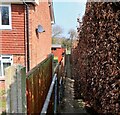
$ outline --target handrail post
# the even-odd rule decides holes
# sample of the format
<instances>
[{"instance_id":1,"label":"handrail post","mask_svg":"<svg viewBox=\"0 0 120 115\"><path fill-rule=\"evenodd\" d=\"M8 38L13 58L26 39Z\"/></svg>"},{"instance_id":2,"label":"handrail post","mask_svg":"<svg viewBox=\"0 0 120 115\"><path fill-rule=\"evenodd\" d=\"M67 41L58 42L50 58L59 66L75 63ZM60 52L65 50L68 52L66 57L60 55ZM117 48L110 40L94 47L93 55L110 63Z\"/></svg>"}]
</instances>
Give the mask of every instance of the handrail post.
<instances>
[{"instance_id":1,"label":"handrail post","mask_svg":"<svg viewBox=\"0 0 120 115\"><path fill-rule=\"evenodd\" d=\"M55 91L54 95L55 93L54 98L54 113L58 112L57 111L57 97L58 99L57 92L58 94L57 89L58 89L57 84L58 86L57 82L57 78L56 76L55 85Z\"/></svg>"},{"instance_id":2,"label":"handrail post","mask_svg":"<svg viewBox=\"0 0 120 115\"><path fill-rule=\"evenodd\" d=\"M47 111L50 100L53 90L55 83L55 79L56 81L57 74L54 75L54 76L51 84L49 90L45 101L41 112L40 115L45 114L47 114Z\"/></svg>"}]
</instances>

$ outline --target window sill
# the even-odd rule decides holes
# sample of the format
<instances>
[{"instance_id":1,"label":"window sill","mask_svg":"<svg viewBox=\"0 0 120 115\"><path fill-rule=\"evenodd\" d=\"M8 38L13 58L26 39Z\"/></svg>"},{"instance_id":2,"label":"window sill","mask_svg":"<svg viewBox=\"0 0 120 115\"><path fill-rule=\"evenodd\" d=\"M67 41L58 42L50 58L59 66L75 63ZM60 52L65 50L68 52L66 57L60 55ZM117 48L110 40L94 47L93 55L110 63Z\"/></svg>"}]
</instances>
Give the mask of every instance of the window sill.
<instances>
[{"instance_id":1,"label":"window sill","mask_svg":"<svg viewBox=\"0 0 120 115\"><path fill-rule=\"evenodd\" d=\"M0 30L12 30L12 28L0 28Z\"/></svg>"}]
</instances>

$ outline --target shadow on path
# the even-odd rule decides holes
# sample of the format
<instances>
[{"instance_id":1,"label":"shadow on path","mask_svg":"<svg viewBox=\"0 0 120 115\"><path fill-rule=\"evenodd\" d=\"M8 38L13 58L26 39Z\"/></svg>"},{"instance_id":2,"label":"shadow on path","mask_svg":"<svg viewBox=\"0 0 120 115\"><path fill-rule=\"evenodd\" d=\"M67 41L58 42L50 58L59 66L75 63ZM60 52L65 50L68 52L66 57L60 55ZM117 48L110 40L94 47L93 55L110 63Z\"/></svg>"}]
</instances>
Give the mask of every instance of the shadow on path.
<instances>
[{"instance_id":1,"label":"shadow on path","mask_svg":"<svg viewBox=\"0 0 120 115\"><path fill-rule=\"evenodd\" d=\"M63 79L65 79L64 90L64 96L62 102L60 104L59 108L59 112L60 114L67 113L72 113L76 114L74 113L79 113L80 115L84 114L85 115L89 115L85 110L83 101L81 100L83 99L74 99L74 79L72 79L71 72L70 56L71 55L69 55L67 56L66 57L66 78Z\"/></svg>"}]
</instances>

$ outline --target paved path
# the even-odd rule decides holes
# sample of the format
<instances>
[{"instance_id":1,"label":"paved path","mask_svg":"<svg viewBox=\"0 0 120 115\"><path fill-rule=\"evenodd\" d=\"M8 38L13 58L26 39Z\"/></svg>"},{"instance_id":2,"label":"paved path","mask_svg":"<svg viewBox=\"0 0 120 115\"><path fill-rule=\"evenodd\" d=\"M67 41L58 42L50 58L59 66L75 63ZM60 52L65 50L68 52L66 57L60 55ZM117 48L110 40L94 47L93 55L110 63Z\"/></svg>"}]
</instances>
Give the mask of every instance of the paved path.
<instances>
[{"instance_id":1,"label":"paved path","mask_svg":"<svg viewBox=\"0 0 120 115\"><path fill-rule=\"evenodd\" d=\"M71 71L70 56L69 58L68 56L67 61L68 59L66 68L67 72L66 70L67 77L65 78L65 82L64 89L65 87L64 92L64 97L59 107L59 112L60 114L67 113L75 113L73 114L78 113L81 115L84 114L84 115L88 115L85 110L83 106L83 101L81 99L77 100L74 99L74 81L75 80L71 79Z\"/></svg>"}]
</instances>

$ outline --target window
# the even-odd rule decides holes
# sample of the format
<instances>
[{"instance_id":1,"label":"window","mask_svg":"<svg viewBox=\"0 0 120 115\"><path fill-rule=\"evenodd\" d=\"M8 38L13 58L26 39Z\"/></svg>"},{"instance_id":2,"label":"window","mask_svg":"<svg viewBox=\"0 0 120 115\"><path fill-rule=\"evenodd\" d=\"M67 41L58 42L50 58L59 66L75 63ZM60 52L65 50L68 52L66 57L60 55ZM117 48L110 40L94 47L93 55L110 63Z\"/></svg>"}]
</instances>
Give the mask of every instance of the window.
<instances>
[{"instance_id":1,"label":"window","mask_svg":"<svg viewBox=\"0 0 120 115\"><path fill-rule=\"evenodd\" d=\"M52 50L56 50L56 48L52 48Z\"/></svg>"},{"instance_id":2,"label":"window","mask_svg":"<svg viewBox=\"0 0 120 115\"><path fill-rule=\"evenodd\" d=\"M13 63L13 56L11 55L0 55L0 77L3 77L5 74L5 68L11 66Z\"/></svg>"},{"instance_id":3,"label":"window","mask_svg":"<svg viewBox=\"0 0 120 115\"><path fill-rule=\"evenodd\" d=\"M0 29L12 29L11 22L11 5L0 5Z\"/></svg>"}]
</instances>

